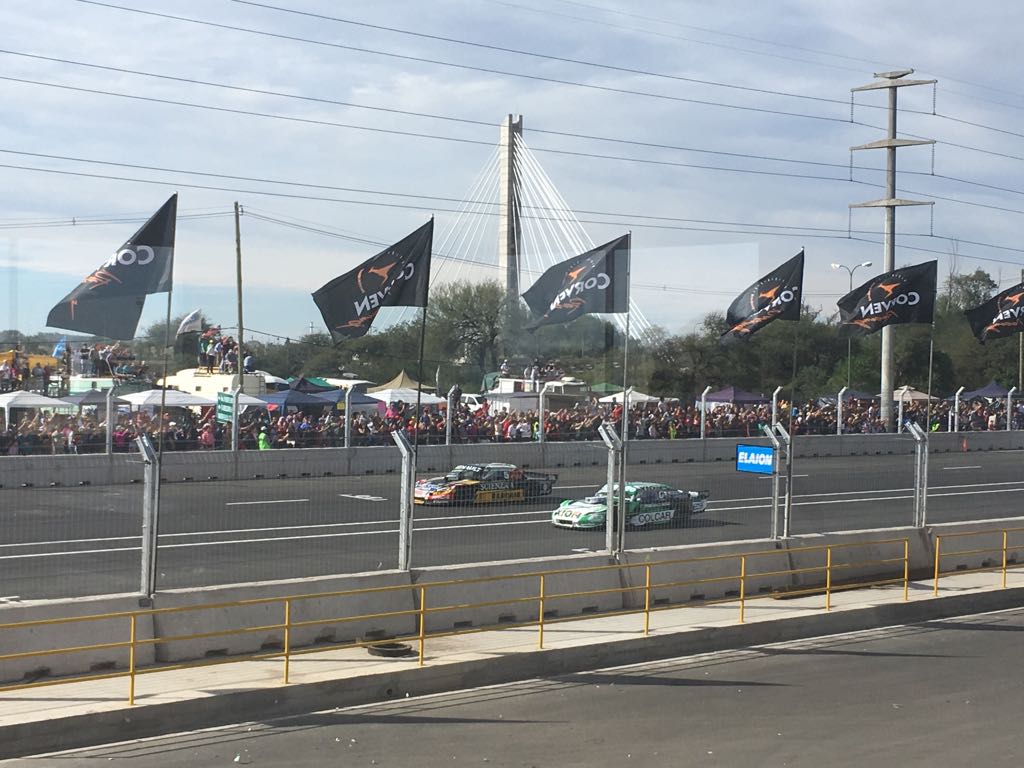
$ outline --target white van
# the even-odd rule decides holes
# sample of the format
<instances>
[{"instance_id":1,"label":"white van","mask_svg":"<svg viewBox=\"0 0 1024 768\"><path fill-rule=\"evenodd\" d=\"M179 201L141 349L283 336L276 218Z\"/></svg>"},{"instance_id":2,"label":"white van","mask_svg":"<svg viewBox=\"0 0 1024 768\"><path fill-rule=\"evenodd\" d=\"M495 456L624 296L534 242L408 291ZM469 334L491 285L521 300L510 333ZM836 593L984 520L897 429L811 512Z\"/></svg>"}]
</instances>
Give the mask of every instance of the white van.
<instances>
[{"instance_id":1,"label":"white van","mask_svg":"<svg viewBox=\"0 0 1024 768\"><path fill-rule=\"evenodd\" d=\"M486 399L485 395L475 394L463 394L461 397L461 403L468 405L470 412L475 412L482 408Z\"/></svg>"}]
</instances>

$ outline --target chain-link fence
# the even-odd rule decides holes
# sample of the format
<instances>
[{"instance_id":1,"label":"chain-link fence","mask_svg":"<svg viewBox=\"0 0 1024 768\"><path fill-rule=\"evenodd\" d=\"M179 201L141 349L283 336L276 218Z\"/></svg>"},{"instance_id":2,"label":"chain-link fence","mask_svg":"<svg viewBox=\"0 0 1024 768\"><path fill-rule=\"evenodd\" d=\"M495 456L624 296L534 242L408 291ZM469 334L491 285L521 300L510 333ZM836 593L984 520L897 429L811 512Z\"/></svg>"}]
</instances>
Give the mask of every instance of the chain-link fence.
<instances>
[{"instance_id":1,"label":"chain-link fence","mask_svg":"<svg viewBox=\"0 0 1024 768\"><path fill-rule=\"evenodd\" d=\"M917 489L921 471L913 433L895 435L796 436L790 472L783 440L766 474L736 470L741 446L770 446L768 437L628 441L624 471L617 452L595 441L527 442L418 446L415 479L404 495L402 455L396 445L354 448L221 452L164 452L161 462L159 506L147 511L144 457L137 452L104 456L12 457L0 464L0 599L40 599L146 592L146 561L153 565L151 588L162 590L391 570L653 548L920 524L923 504ZM927 523L1017 516L1016 494L1024 488L1018 466L1020 431L929 435ZM611 488L625 484L624 525L609 532L609 459L615 459ZM146 520L156 525L155 559L145 557ZM787 476L792 475L792 492L787 509Z\"/></svg>"}]
</instances>

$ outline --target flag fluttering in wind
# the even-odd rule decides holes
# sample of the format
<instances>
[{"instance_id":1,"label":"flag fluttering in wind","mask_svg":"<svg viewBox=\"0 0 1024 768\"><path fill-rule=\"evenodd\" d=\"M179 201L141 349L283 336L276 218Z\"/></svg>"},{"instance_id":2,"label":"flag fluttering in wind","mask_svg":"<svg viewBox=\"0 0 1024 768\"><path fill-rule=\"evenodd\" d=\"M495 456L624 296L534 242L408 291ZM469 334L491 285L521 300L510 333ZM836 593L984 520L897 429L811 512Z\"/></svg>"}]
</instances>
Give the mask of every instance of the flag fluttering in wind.
<instances>
[{"instance_id":1,"label":"flag fluttering in wind","mask_svg":"<svg viewBox=\"0 0 1024 768\"><path fill-rule=\"evenodd\" d=\"M197 308L188 314L181 322L176 333L176 338L188 333L198 333L202 331L202 312L201 308Z\"/></svg>"},{"instance_id":2,"label":"flag fluttering in wind","mask_svg":"<svg viewBox=\"0 0 1024 768\"><path fill-rule=\"evenodd\" d=\"M1024 281L1007 289L980 305L965 311L975 337L983 344L988 340L1002 338L1024 332Z\"/></svg>"},{"instance_id":3,"label":"flag fluttering in wind","mask_svg":"<svg viewBox=\"0 0 1024 768\"><path fill-rule=\"evenodd\" d=\"M799 321L802 301L804 264L804 252L802 249L798 254L744 290L730 305L726 317L729 328L721 337L722 342L747 339L762 328L776 320Z\"/></svg>"},{"instance_id":4,"label":"flag fluttering in wind","mask_svg":"<svg viewBox=\"0 0 1024 768\"><path fill-rule=\"evenodd\" d=\"M127 241L106 261L89 275L70 293L51 309L47 319L48 326L80 331L114 339L127 340L134 337L147 294L171 291L177 203L176 193Z\"/></svg>"},{"instance_id":5,"label":"flag fluttering in wind","mask_svg":"<svg viewBox=\"0 0 1024 768\"><path fill-rule=\"evenodd\" d=\"M840 318L839 337L848 337L869 335L889 325L933 322L937 280L937 260L901 268L872 278L839 300Z\"/></svg>"},{"instance_id":6,"label":"flag fluttering in wind","mask_svg":"<svg viewBox=\"0 0 1024 768\"><path fill-rule=\"evenodd\" d=\"M57 343L54 348L51 356L55 358L60 358L65 354L66 348L66 335L62 335L60 339Z\"/></svg>"},{"instance_id":7,"label":"flag fluttering in wind","mask_svg":"<svg viewBox=\"0 0 1024 768\"><path fill-rule=\"evenodd\" d=\"M314 300L335 342L362 337L367 333L380 309L386 306L400 306L423 307L427 305L433 230L432 218L428 223L352 270L330 281L312 294Z\"/></svg>"},{"instance_id":8,"label":"flag fluttering in wind","mask_svg":"<svg viewBox=\"0 0 1024 768\"><path fill-rule=\"evenodd\" d=\"M536 319L527 329L532 330L544 325L568 322L586 314L599 313L619 313L628 311L628 272L630 253L630 235L628 234L551 267L522 295Z\"/></svg>"}]
</instances>

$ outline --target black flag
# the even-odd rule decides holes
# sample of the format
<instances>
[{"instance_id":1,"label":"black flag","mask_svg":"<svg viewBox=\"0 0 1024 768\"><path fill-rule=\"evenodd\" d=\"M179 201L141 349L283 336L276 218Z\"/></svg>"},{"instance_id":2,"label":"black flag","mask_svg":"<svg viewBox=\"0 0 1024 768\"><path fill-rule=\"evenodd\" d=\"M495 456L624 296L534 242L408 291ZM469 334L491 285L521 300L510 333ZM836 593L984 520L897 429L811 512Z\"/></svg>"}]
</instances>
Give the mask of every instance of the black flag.
<instances>
[{"instance_id":1,"label":"black flag","mask_svg":"<svg viewBox=\"0 0 1024 768\"><path fill-rule=\"evenodd\" d=\"M432 245L433 219L406 237L350 271L325 284L312 295L335 342L362 337L367 333L381 306L402 306L425 307L427 303Z\"/></svg>"},{"instance_id":2,"label":"black flag","mask_svg":"<svg viewBox=\"0 0 1024 768\"><path fill-rule=\"evenodd\" d=\"M628 291L627 274L630 255L630 236L628 234L551 267L522 295L536 318L528 331L543 325L568 322L585 314L626 312L628 308Z\"/></svg>"},{"instance_id":3,"label":"black flag","mask_svg":"<svg viewBox=\"0 0 1024 768\"><path fill-rule=\"evenodd\" d=\"M902 268L874 277L839 300L840 317L839 337L847 337L869 335L888 325L914 323L933 323L937 278L937 260Z\"/></svg>"},{"instance_id":4,"label":"black flag","mask_svg":"<svg viewBox=\"0 0 1024 768\"><path fill-rule=\"evenodd\" d=\"M1024 281L1007 289L979 306L965 311L973 332L980 343L984 344L987 340L1007 337L1024 331Z\"/></svg>"},{"instance_id":5,"label":"black flag","mask_svg":"<svg viewBox=\"0 0 1024 768\"><path fill-rule=\"evenodd\" d=\"M176 193L127 241L105 262L88 276L49 312L47 326L80 331L115 339L133 339L147 294L171 291L177 200Z\"/></svg>"},{"instance_id":6,"label":"black flag","mask_svg":"<svg viewBox=\"0 0 1024 768\"><path fill-rule=\"evenodd\" d=\"M804 253L802 249L797 255L744 290L730 305L726 317L729 328L721 337L722 342L748 338L774 320L799 320L801 311L804 265Z\"/></svg>"}]
</instances>

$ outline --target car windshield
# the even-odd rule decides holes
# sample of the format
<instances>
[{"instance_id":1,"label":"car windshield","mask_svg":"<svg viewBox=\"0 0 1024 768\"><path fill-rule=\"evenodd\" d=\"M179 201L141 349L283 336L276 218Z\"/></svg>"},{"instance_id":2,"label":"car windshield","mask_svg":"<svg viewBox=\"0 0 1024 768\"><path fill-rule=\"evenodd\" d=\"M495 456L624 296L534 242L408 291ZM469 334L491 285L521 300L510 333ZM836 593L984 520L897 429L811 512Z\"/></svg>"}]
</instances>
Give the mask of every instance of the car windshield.
<instances>
[{"instance_id":1,"label":"car windshield","mask_svg":"<svg viewBox=\"0 0 1024 768\"><path fill-rule=\"evenodd\" d=\"M472 466L458 465L445 476L448 481L464 480L476 480L480 479L483 473L483 468L478 466Z\"/></svg>"},{"instance_id":2,"label":"car windshield","mask_svg":"<svg viewBox=\"0 0 1024 768\"><path fill-rule=\"evenodd\" d=\"M590 497L602 501L604 501L607 496L607 483L595 492L594 496ZM637 489L627 484L626 487L626 498L631 499L636 495ZM614 484L613 488L616 493L618 492L618 484Z\"/></svg>"}]
</instances>

